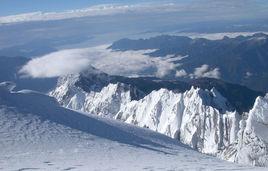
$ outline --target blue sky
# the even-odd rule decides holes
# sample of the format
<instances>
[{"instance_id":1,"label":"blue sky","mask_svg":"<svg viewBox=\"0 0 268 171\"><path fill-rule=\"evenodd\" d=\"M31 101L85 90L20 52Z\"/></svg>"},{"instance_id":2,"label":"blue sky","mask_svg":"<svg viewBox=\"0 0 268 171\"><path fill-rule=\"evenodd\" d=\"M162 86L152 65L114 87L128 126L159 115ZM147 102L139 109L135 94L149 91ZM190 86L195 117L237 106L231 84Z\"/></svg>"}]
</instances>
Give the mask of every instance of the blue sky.
<instances>
[{"instance_id":1,"label":"blue sky","mask_svg":"<svg viewBox=\"0 0 268 171\"><path fill-rule=\"evenodd\" d=\"M118 3L128 4L133 3L155 2L171 2L172 0L141 0L0 0L0 16L12 15L16 14L32 12L37 11L49 12L54 11L56 12L65 10L74 9L84 8L89 6L101 4Z\"/></svg>"}]
</instances>

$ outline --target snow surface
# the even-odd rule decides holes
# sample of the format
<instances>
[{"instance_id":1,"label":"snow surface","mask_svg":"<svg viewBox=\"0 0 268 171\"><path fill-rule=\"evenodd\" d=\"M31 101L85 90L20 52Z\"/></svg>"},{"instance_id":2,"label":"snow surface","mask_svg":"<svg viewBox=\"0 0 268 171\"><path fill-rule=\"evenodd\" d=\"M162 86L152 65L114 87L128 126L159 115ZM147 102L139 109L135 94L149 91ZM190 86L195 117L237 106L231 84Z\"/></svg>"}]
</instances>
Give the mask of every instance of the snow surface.
<instances>
[{"instance_id":1,"label":"snow surface","mask_svg":"<svg viewBox=\"0 0 268 171\"><path fill-rule=\"evenodd\" d=\"M0 84L0 91L0 169L3 170L253 170L264 170L260 168L243 166L219 160L213 157L201 154L186 147L180 143L166 136L151 131L115 121L94 116L67 109L59 106L57 102L51 97L31 91L10 92L10 89L6 88L6 84Z\"/></svg>"}]
</instances>

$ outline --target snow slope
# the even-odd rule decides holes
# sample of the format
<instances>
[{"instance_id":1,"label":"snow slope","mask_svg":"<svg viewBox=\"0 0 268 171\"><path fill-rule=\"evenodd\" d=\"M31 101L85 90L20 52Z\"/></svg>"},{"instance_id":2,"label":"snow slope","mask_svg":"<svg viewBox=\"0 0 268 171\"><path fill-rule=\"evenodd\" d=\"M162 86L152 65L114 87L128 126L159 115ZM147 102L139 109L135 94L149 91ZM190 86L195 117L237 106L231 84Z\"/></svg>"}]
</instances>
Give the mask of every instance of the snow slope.
<instances>
[{"instance_id":1,"label":"snow slope","mask_svg":"<svg viewBox=\"0 0 268 171\"><path fill-rule=\"evenodd\" d=\"M115 121L81 113L61 107L57 103L53 98L39 93L28 90L24 90L17 92L11 91L14 86L10 83L1 83L0 88L0 168L2 170L182 170L215 170L219 169L228 170L237 169L250 170L254 169L261 170L261 168L246 167L222 161L218 159L198 153L188 148L174 140L165 136L149 130L136 127Z\"/></svg>"}]
</instances>

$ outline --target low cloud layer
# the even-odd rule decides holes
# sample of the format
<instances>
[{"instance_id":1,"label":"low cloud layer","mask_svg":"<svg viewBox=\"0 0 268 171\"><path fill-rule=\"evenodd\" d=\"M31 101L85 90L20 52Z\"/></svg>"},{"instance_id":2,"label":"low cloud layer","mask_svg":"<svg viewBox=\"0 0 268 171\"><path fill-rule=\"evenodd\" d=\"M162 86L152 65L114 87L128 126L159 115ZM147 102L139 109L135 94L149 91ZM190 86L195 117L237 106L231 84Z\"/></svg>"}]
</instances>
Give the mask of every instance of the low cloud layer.
<instances>
[{"instance_id":1,"label":"low cloud layer","mask_svg":"<svg viewBox=\"0 0 268 171\"><path fill-rule=\"evenodd\" d=\"M20 72L23 76L36 78L55 77L73 73L77 73L81 71L91 65L109 74L115 75L130 76L152 76L163 77L170 74L175 73L176 65L169 61L169 58L165 59L161 58L152 58L144 54L155 50L130 51L122 52L114 51L107 49L107 45L90 48L78 49L74 49L64 50L52 53L32 60L23 67Z\"/></svg>"}]
</instances>

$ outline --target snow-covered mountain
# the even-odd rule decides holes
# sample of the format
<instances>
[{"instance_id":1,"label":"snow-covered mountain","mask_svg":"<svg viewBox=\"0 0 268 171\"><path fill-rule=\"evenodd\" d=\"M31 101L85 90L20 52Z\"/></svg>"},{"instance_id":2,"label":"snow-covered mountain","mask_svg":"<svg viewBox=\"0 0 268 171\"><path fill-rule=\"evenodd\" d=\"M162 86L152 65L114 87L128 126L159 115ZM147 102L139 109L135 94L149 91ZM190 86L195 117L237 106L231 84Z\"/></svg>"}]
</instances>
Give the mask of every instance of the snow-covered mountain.
<instances>
[{"instance_id":1,"label":"snow-covered mountain","mask_svg":"<svg viewBox=\"0 0 268 171\"><path fill-rule=\"evenodd\" d=\"M102 116L107 116L111 118L116 115L122 106L128 103L133 99L135 99L144 96L143 92L140 91L130 85L124 84L123 83L109 84L110 79L109 75L99 71L92 67L91 67L79 74L67 75L69 76L59 78L58 85L55 90L50 93L50 95L56 98L60 104L66 107L71 109L80 110L84 112L93 113Z\"/></svg>"},{"instance_id":2,"label":"snow-covered mountain","mask_svg":"<svg viewBox=\"0 0 268 171\"><path fill-rule=\"evenodd\" d=\"M14 91L14 84L8 82L0 83L0 169L3 170L131 170L145 170L149 169L154 170L216 170L220 169L229 170L235 169L252 170L266 170L264 169L234 164L201 154L166 136L152 131L113 120L101 118L94 115L87 114L67 109L62 107L51 97L29 90Z\"/></svg>"},{"instance_id":3,"label":"snow-covered mountain","mask_svg":"<svg viewBox=\"0 0 268 171\"><path fill-rule=\"evenodd\" d=\"M244 118L240 122L240 129L238 133L238 137L236 141L223 151L222 157L230 161L234 161L239 163L255 165L262 166L268 166L268 132L267 134L268 126L268 94L264 97L259 97L257 98L253 107L249 112L245 114Z\"/></svg>"},{"instance_id":4,"label":"snow-covered mountain","mask_svg":"<svg viewBox=\"0 0 268 171\"><path fill-rule=\"evenodd\" d=\"M244 130L241 125L245 119L245 113L239 113L233 110L228 101L217 89L205 90L193 87L185 92L177 92L165 89L154 90L150 93L144 93L134 86L127 84L118 82L109 83L110 76L102 77L103 73L87 72L87 75L80 74L67 76L60 79L57 87L49 94L53 96L65 107L82 111L119 120L156 131L176 139L203 153L215 155L230 161L261 166L266 165L263 159L267 157L267 153L256 153L257 158L261 158L262 162L257 162L251 157L246 159L241 157L246 150L242 149L246 132ZM260 113L254 109L259 100L264 98L258 97L253 108L249 113L249 117L255 113ZM95 81L84 81L81 86L81 80L85 80L84 76L95 79ZM247 126L250 131L255 130L255 125L248 123ZM254 140L252 144L248 148L254 148L254 143L258 142ZM133 98L133 94L139 95L139 98ZM256 136L263 142L263 136ZM268 107L264 105L259 105L264 109ZM90 85L95 82L97 86ZM103 79L107 81L103 84ZM266 112L263 110L264 117Z\"/></svg>"},{"instance_id":5,"label":"snow-covered mountain","mask_svg":"<svg viewBox=\"0 0 268 171\"><path fill-rule=\"evenodd\" d=\"M223 114L217 109L212 106L216 106L223 110L220 111L227 111L226 99L219 94L215 89L208 91L197 88L192 88L192 89L183 93L174 93L165 89L153 92L144 98L138 101L133 101L127 105L124 106L118 113L115 118L143 127L145 127L164 134L176 139L178 139L182 142L189 145L195 149L199 150L201 152L209 154L216 154L222 147L227 146L236 138L235 130L237 129L237 123L239 116L236 112L227 112Z\"/></svg>"}]
</instances>

